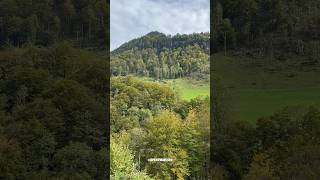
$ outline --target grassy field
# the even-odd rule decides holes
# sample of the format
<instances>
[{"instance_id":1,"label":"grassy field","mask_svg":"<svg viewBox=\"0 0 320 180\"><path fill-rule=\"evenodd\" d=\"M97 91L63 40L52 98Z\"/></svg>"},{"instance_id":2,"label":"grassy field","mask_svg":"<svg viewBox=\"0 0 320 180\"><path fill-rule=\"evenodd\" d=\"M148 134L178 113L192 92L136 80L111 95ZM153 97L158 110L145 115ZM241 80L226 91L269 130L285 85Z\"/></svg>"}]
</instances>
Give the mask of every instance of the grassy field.
<instances>
[{"instance_id":1,"label":"grassy field","mask_svg":"<svg viewBox=\"0 0 320 180\"><path fill-rule=\"evenodd\" d=\"M169 85L171 87L177 92L181 99L188 100L190 100L196 97L203 96L209 96L210 92L210 87L209 82L192 80L188 79L176 79L174 80L166 80L165 83Z\"/></svg>"},{"instance_id":2,"label":"grassy field","mask_svg":"<svg viewBox=\"0 0 320 180\"><path fill-rule=\"evenodd\" d=\"M320 107L320 87L313 88L294 89L292 88L278 89L241 89L237 91L234 91L231 96L232 102L230 112L234 115L232 116L241 120L245 120L254 121L260 117L272 115L274 112L286 106L293 105L303 105L307 106L312 105Z\"/></svg>"},{"instance_id":3,"label":"grassy field","mask_svg":"<svg viewBox=\"0 0 320 180\"><path fill-rule=\"evenodd\" d=\"M320 71L305 71L290 69L282 69L278 71L274 71L270 72L263 68L252 64L249 59L229 58L217 55L212 57L214 58L215 75L219 80L221 89L227 91L225 102L229 118L240 120L253 121L261 117L271 115L276 111L286 106L293 105L314 105L320 108L320 77Z\"/></svg>"},{"instance_id":4,"label":"grassy field","mask_svg":"<svg viewBox=\"0 0 320 180\"><path fill-rule=\"evenodd\" d=\"M184 100L190 100L192 99L200 96L203 97L209 96L210 92L210 87L209 82L202 80L204 81L190 80L192 79L183 78L181 78L179 79L164 80L158 82L169 86L178 94L179 98L183 99ZM139 77L139 79L151 81L153 81L152 79L144 77Z\"/></svg>"}]
</instances>

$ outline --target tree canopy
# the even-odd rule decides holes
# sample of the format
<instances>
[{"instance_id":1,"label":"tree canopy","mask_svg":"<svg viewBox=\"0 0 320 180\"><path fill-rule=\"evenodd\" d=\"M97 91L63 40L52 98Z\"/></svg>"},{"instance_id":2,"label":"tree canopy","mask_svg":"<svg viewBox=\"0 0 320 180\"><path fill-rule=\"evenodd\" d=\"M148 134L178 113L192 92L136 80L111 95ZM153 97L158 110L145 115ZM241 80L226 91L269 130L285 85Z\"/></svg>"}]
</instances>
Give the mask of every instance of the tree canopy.
<instances>
[{"instance_id":1,"label":"tree canopy","mask_svg":"<svg viewBox=\"0 0 320 180\"><path fill-rule=\"evenodd\" d=\"M91 1L87 0L6 0L0 1L0 47L7 46L11 46L21 47L27 44L45 45L49 45L61 40L69 40L79 47L106 47L109 38L107 34L108 30L108 3L104 0Z\"/></svg>"}]
</instances>

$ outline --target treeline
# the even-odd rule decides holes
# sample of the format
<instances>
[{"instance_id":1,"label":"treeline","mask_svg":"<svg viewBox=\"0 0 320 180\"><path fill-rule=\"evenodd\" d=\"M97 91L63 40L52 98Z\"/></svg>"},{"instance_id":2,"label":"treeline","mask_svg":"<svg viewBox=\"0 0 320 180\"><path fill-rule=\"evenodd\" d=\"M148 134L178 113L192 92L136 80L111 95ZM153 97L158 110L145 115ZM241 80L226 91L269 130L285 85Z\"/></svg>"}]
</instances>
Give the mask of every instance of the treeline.
<instances>
[{"instance_id":1,"label":"treeline","mask_svg":"<svg viewBox=\"0 0 320 180\"><path fill-rule=\"evenodd\" d=\"M293 107L286 107L269 117L265 117L258 119L254 125L247 122L241 122L237 121L231 122L221 122L225 124L212 131L211 155L213 165L211 174L213 179L243 179L247 180L266 179L276 180L285 179L316 179L320 176L319 172L320 134L320 113L319 109L312 107L295 106Z\"/></svg>"},{"instance_id":2,"label":"treeline","mask_svg":"<svg viewBox=\"0 0 320 180\"><path fill-rule=\"evenodd\" d=\"M139 39L131 41L125 46L135 45L135 41L141 41L146 44L150 43L144 39L152 39L156 47L152 45L146 45L134 47L131 49L122 51L125 47L115 50L111 58L111 74L115 76L122 76L132 74L140 75L150 77L157 79L171 79L185 77L189 77L204 78L209 76L210 66L208 53L205 52L205 47L201 47L201 43L197 44L196 41L197 34L186 36L191 40L185 41L191 44L185 44L181 47L176 47L158 46L162 49L157 49L157 44L166 43L166 41L161 38L160 34L155 35L151 33ZM206 39L201 39L202 43L207 43ZM194 40L194 45L190 42ZM167 37L163 35L163 37Z\"/></svg>"},{"instance_id":3,"label":"treeline","mask_svg":"<svg viewBox=\"0 0 320 180\"><path fill-rule=\"evenodd\" d=\"M124 51L129 50L136 48L140 50L149 48L153 48L157 50L156 52L158 53L164 48L171 50L178 48L183 48L187 46L196 44L202 48L206 53L209 53L210 48L209 43L210 45L210 33L204 33L182 34L178 34L173 36L164 34L156 31L148 33L144 36L132 40L123 44L112 52L114 54L118 54Z\"/></svg>"},{"instance_id":4,"label":"treeline","mask_svg":"<svg viewBox=\"0 0 320 180\"><path fill-rule=\"evenodd\" d=\"M93 46L98 47L105 47L109 43L108 40L108 6L106 0L22 0L1 0L0 5L0 47L9 46L21 47L26 44L49 45L59 40L71 40L76 46L83 47Z\"/></svg>"},{"instance_id":5,"label":"treeline","mask_svg":"<svg viewBox=\"0 0 320 180\"><path fill-rule=\"evenodd\" d=\"M211 4L211 24L213 43L211 47L212 51L233 50L239 50L250 49L253 53L261 55L279 56L290 53L299 55L308 56L312 59L319 58L320 50L320 34L318 30L320 27L320 2L317 0L233 0L214 0Z\"/></svg>"},{"instance_id":6,"label":"treeline","mask_svg":"<svg viewBox=\"0 0 320 180\"><path fill-rule=\"evenodd\" d=\"M106 86L107 80L105 75L108 62L90 52L74 48L66 43L60 43L49 47L38 48L33 46L26 48L4 50L0 52L0 148L0 179L105 179L108 175L106 170L107 160L107 136L106 112L107 103Z\"/></svg>"},{"instance_id":7,"label":"treeline","mask_svg":"<svg viewBox=\"0 0 320 180\"><path fill-rule=\"evenodd\" d=\"M111 116L110 120L111 134L111 149L110 153L111 173L111 179L171 179L197 178L208 179L207 171L209 168L209 133L210 129L209 122L209 99L194 99L189 102L178 100L174 91L169 87L154 82L142 81L128 75L127 77L111 77L111 105L110 110ZM160 162L148 162L147 158L172 158L173 162L166 163Z\"/></svg>"}]
</instances>

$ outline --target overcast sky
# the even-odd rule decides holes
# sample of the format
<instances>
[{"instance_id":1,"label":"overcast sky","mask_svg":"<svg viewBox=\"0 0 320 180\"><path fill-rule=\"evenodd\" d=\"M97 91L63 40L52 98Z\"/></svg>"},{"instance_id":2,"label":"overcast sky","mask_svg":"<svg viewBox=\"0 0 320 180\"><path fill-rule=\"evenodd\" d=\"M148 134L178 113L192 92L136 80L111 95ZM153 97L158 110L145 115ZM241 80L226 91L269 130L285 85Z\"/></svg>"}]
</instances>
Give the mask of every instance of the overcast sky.
<instances>
[{"instance_id":1,"label":"overcast sky","mask_svg":"<svg viewBox=\"0 0 320 180\"><path fill-rule=\"evenodd\" d=\"M111 50L112 50L118 47L122 44L130 40L141 36L153 31L158 31L167 34L173 35L178 33L183 34L189 34L195 32L209 32L210 28L210 18L209 11L210 13L209 0L111 0L110 12L111 18L110 27L111 25Z\"/></svg>"}]
</instances>

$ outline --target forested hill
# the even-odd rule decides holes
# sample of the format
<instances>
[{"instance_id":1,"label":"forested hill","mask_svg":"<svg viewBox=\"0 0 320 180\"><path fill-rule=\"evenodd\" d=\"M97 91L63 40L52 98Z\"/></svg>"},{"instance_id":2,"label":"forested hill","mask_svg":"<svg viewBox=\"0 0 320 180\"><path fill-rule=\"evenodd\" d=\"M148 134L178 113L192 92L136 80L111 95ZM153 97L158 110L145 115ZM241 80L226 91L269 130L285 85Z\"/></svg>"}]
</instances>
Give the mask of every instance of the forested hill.
<instances>
[{"instance_id":1,"label":"forested hill","mask_svg":"<svg viewBox=\"0 0 320 180\"><path fill-rule=\"evenodd\" d=\"M209 43L210 33L208 32L203 33L183 34L182 35L178 34L173 36L164 34L156 31L153 31L139 38L137 38L125 43L118 48L113 51L112 50L112 54L118 54L127 50L133 49L136 48L140 50L148 48L154 48L159 52L164 48L171 50L178 48L183 48L189 45L194 45L196 44L200 46L205 52L209 53Z\"/></svg>"},{"instance_id":2,"label":"forested hill","mask_svg":"<svg viewBox=\"0 0 320 180\"><path fill-rule=\"evenodd\" d=\"M111 59L111 75L118 76L132 74L150 77L157 79L171 79L185 77L192 77L203 78L209 76L209 40L209 33L202 33L198 34L167 36L158 32L152 32L142 37L128 42L112 52Z\"/></svg>"}]
</instances>

